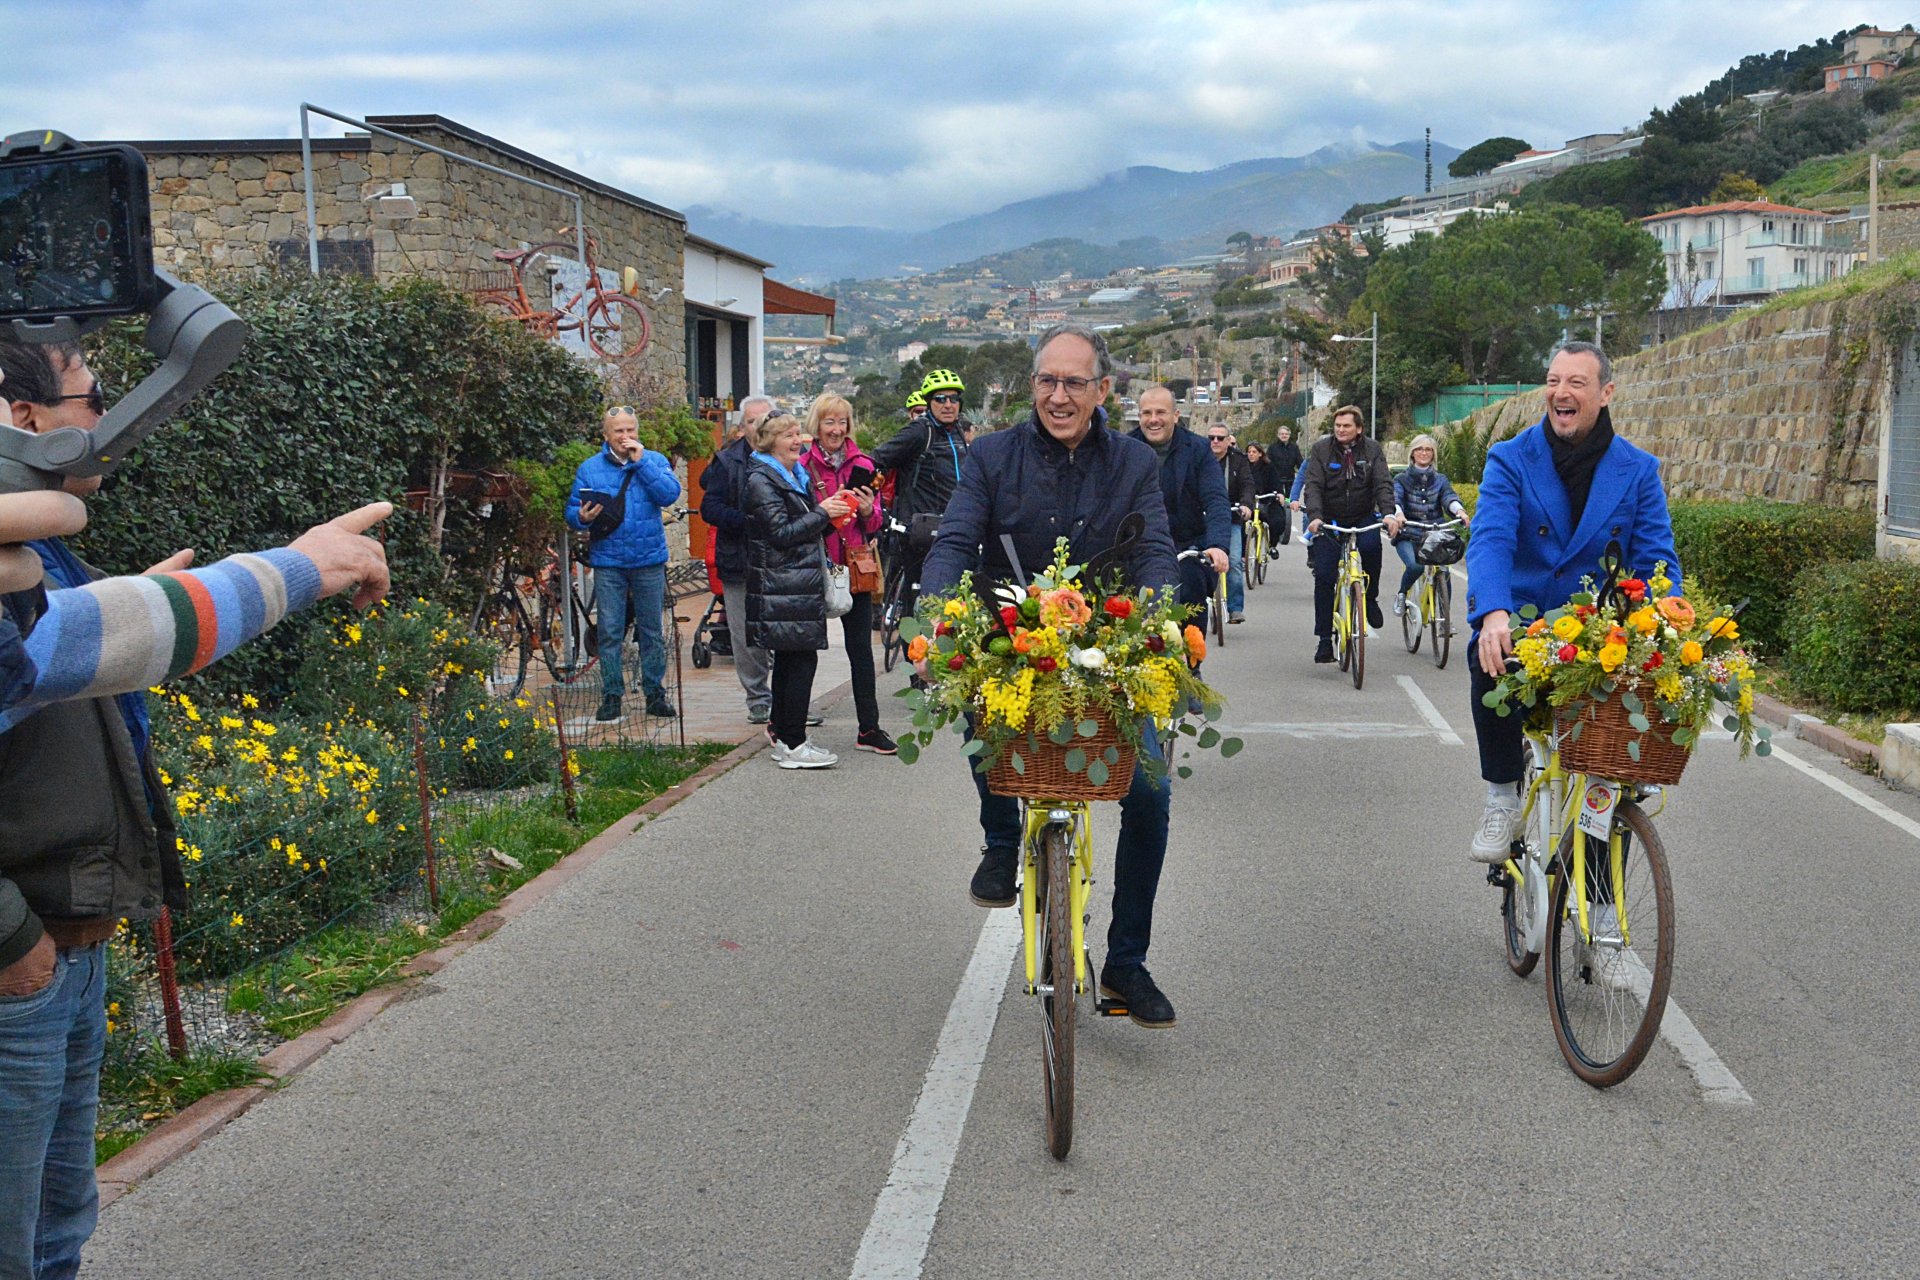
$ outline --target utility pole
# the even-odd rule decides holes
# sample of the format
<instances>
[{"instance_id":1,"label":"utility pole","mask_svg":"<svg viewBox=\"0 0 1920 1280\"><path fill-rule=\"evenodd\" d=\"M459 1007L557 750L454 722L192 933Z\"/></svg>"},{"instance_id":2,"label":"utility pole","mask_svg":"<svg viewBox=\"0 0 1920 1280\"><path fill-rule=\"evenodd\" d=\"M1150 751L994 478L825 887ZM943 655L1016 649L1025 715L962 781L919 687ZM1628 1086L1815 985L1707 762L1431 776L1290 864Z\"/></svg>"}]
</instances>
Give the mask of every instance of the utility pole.
<instances>
[{"instance_id":1,"label":"utility pole","mask_svg":"<svg viewBox=\"0 0 1920 1280\"><path fill-rule=\"evenodd\" d=\"M1879 161L1877 152L1870 153L1869 168L1868 242L1866 264L1870 266L1878 261L1879 226L1878 209L1878 180Z\"/></svg>"},{"instance_id":2,"label":"utility pole","mask_svg":"<svg viewBox=\"0 0 1920 1280\"><path fill-rule=\"evenodd\" d=\"M1425 129L1425 193L1431 193L1433 184L1432 148L1432 130L1430 126Z\"/></svg>"},{"instance_id":3,"label":"utility pole","mask_svg":"<svg viewBox=\"0 0 1920 1280\"><path fill-rule=\"evenodd\" d=\"M1379 430L1377 408L1378 376L1378 316L1376 310L1372 315L1372 321L1370 333L1370 352L1372 359L1370 382L1370 436L1378 440Z\"/></svg>"}]
</instances>

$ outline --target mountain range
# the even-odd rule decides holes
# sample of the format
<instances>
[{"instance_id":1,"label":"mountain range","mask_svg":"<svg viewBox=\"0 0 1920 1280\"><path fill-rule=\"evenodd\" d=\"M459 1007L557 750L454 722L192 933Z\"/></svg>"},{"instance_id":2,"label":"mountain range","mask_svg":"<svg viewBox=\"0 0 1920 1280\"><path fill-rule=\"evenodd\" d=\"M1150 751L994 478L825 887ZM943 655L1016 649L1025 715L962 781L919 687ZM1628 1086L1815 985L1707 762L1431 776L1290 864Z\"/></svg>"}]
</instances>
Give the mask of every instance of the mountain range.
<instances>
[{"instance_id":1,"label":"mountain range","mask_svg":"<svg viewBox=\"0 0 1920 1280\"><path fill-rule=\"evenodd\" d=\"M1328 146L1305 156L1248 160L1197 173L1140 165L1105 175L1087 188L1027 199L915 233L854 226L812 226L764 221L706 205L687 210L693 233L774 262L781 279L820 285L834 279L895 277L938 270L960 262L1046 240L1066 238L1104 246L1126 241L1157 241L1159 263L1214 247L1236 231L1279 236L1332 221L1354 203L1384 200L1424 188L1423 142ZM1435 141L1433 161L1440 174L1459 149Z\"/></svg>"}]
</instances>

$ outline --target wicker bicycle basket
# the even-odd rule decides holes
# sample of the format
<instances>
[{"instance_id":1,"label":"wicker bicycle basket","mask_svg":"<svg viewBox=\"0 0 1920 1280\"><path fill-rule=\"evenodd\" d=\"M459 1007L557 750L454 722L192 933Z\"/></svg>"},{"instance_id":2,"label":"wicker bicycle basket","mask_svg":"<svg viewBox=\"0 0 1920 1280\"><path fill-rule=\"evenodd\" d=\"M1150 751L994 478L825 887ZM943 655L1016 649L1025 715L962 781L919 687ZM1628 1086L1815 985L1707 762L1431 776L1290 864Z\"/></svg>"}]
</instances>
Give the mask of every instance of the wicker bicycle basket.
<instances>
[{"instance_id":1,"label":"wicker bicycle basket","mask_svg":"<svg viewBox=\"0 0 1920 1280\"><path fill-rule=\"evenodd\" d=\"M1679 781L1691 755L1690 748L1673 743L1675 726L1665 721L1652 705L1653 688L1638 679L1603 698L1586 698L1556 712L1562 764L1568 770L1611 781L1669 785ZM1650 727L1645 734L1633 728L1622 696L1630 689L1641 698ZM1638 741L1638 761L1629 754L1628 743ZM1571 735L1574 725L1581 726L1577 739Z\"/></svg>"},{"instance_id":2,"label":"wicker bicycle basket","mask_svg":"<svg viewBox=\"0 0 1920 1280\"><path fill-rule=\"evenodd\" d=\"M1081 800L1119 800L1129 791L1135 767L1135 747L1123 739L1107 715L1096 713L1090 717L1098 727L1093 737L1075 736L1062 746L1043 734L1011 740L987 774L988 789L992 794L1033 799ZM1097 787L1090 782L1085 771L1073 772L1066 767L1067 755L1078 748L1090 760L1103 760L1109 747L1117 749L1117 760L1108 767L1108 780ZM1025 772L1016 771L1011 760L1018 753Z\"/></svg>"}]
</instances>

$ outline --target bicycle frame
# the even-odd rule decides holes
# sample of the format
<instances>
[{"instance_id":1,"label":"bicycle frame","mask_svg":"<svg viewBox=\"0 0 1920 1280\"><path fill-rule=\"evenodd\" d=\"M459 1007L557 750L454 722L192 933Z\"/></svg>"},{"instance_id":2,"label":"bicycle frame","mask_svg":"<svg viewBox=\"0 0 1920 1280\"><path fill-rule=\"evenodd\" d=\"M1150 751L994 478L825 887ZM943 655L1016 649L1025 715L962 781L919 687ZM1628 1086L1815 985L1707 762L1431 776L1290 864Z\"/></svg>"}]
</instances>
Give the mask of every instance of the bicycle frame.
<instances>
[{"instance_id":1,"label":"bicycle frame","mask_svg":"<svg viewBox=\"0 0 1920 1280\"><path fill-rule=\"evenodd\" d=\"M1036 995L1052 994L1040 984L1038 866L1042 832L1055 824L1070 825L1072 831L1073 869L1069 887L1072 950L1074 955L1074 995L1082 994L1089 988L1085 928L1093 879L1093 856L1089 807L1085 801L1022 801L1024 811L1023 867L1020 896L1027 994Z\"/></svg>"},{"instance_id":2,"label":"bicycle frame","mask_svg":"<svg viewBox=\"0 0 1920 1280\"><path fill-rule=\"evenodd\" d=\"M1573 820L1590 783L1587 775L1564 771L1557 746L1549 734L1529 731L1525 737L1535 765L1535 775L1522 807L1521 829L1532 832L1537 814L1544 822L1544 843L1529 842L1525 860L1511 857L1499 867L1527 894L1528 910L1525 940L1527 951L1539 952L1544 944L1550 893L1550 868L1567 830L1572 824L1570 876L1574 885L1586 886L1588 833ZM1611 901L1624 901L1625 847L1623 833L1614 826L1608 840L1608 874ZM1593 940L1587 892L1572 893L1580 938L1589 945ZM1630 925L1625 912L1617 913L1623 945L1630 945ZM1632 789L1619 784L1608 784L1621 788L1623 795Z\"/></svg>"}]
</instances>

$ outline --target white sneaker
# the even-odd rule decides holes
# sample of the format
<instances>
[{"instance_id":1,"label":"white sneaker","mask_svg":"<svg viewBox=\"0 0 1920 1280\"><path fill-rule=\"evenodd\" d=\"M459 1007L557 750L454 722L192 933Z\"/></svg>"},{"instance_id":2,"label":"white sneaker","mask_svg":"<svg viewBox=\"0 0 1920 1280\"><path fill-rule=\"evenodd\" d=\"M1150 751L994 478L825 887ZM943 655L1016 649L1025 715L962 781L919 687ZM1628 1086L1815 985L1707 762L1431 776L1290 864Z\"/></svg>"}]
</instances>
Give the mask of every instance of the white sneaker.
<instances>
[{"instance_id":1,"label":"white sneaker","mask_svg":"<svg viewBox=\"0 0 1920 1280\"><path fill-rule=\"evenodd\" d=\"M813 743L809 738L797 747L788 748L784 743L776 742L772 752L772 758L779 767L787 769L811 769L831 767L837 764L838 756Z\"/></svg>"},{"instance_id":2,"label":"white sneaker","mask_svg":"<svg viewBox=\"0 0 1920 1280\"><path fill-rule=\"evenodd\" d=\"M1396 595L1393 600L1392 611L1395 616L1400 616L1404 614L1406 607L1404 597L1400 595Z\"/></svg>"},{"instance_id":3,"label":"white sneaker","mask_svg":"<svg viewBox=\"0 0 1920 1280\"><path fill-rule=\"evenodd\" d=\"M1472 841L1470 855L1473 861L1489 864L1500 864L1510 856L1512 843L1520 821L1521 811L1517 806L1489 802L1483 813L1481 824Z\"/></svg>"}]
</instances>

